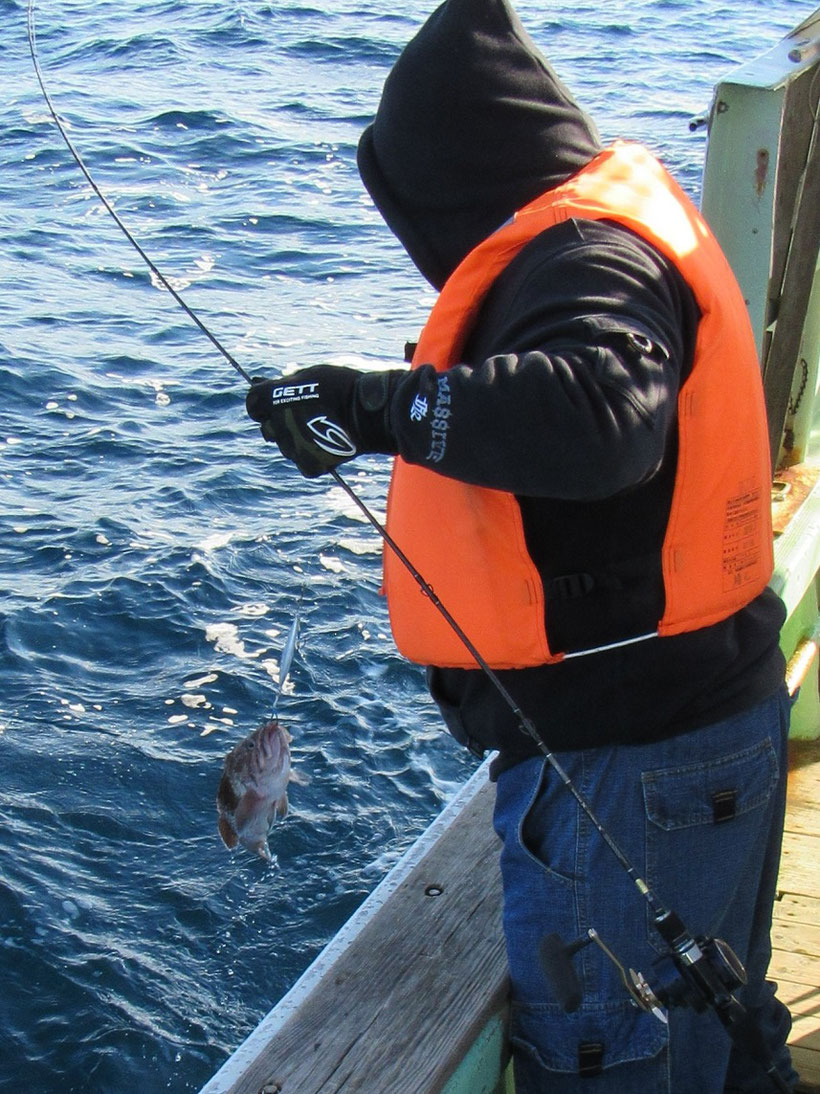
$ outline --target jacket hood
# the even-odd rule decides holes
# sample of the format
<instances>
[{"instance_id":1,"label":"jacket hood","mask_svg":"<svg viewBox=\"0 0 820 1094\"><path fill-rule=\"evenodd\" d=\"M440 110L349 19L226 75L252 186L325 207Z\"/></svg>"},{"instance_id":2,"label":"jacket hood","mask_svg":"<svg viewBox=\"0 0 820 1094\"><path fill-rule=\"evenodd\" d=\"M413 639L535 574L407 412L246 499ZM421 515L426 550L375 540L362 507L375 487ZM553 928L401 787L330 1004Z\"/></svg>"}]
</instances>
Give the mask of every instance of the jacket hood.
<instances>
[{"instance_id":1,"label":"jacket hood","mask_svg":"<svg viewBox=\"0 0 820 1094\"><path fill-rule=\"evenodd\" d=\"M447 0L428 19L404 49L387 78L376 116L359 141L358 162L361 178L382 215L423 275L439 289L464 257L526 203L575 174L602 149L595 125L577 104L527 34L508 0Z\"/></svg>"}]
</instances>

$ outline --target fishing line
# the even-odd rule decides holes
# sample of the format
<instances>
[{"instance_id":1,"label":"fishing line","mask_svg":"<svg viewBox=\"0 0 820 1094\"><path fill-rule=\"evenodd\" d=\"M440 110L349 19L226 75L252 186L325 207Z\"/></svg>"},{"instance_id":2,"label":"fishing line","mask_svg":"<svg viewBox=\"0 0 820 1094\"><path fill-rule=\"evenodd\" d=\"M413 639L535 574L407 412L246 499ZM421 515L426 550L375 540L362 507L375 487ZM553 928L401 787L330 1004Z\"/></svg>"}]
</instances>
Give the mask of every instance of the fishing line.
<instances>
[{"instance_id":1,"label":"fishing line","mask_svg":"<svg viewBox=\"0 0 820 1094\"><path fill-rule=\"evenodd\" d=\"M424 595L428 597L450 626L481 669L488 677L523 728L537 744L614 853L630 877L650 902L654 912L660 909L652 902L652 894L609 834L601 825L567 774L544 743L531 720L525 716L493 670L427 582L383 526L336 469L331 469L331 475L412 575ZM28 0L27 23L29 47L37 79L50 113L69 151L91 188L127 239L166 289L223 356L248 383L252 383L251 377L192 310L154 263L119 216L94 179L62 124L45 83L38 57L34 16L35 0ZM281 686L274 705L275 711L281 692ZM291 640L295 646L295 633Z\"/></svg>"},{"instance_id":2,"label":"fishing line","mask_svg":"<svg viewBox=\"0 0 820 1094\"><path fill-rule=\"evenodd\" d=\"M374 514L334 467L330 473L336 484L343 490L415 580L419 588L445 620L514 715L522 731L527 732L649 905L655 927L665 942L682 985L665 988L662 998L666 1005L689 1005L700 1011L705 1005L713 1009L734 1042L759 1062L778 1090L788 1092L743 1008L732 992L741 982L742 967L726 945L718 939L693 937L674 911L664 907L597 816L527 716L523 713L501 680L435 592ZM196 315L144 251L95 182L61 122L45 84L37 53L33 0L28 0L27 21L29 47L36 75L50 113L73 158L97 197L155 276L236 372L250 385L253 379ZM572 955L583 946L598 940L596 931L592 930L567 947L554 935L544 940L561 967L553 970L565 991L574 987L567 982ZM633 974L632 986L625 980L635 1002L646 1011L661 1006L658 998L640 974ZM289 663L295 649L298 621L294 621L283 656ZM601 948L612 957L604 944Z\"/></svg>"},{"instance_id":3,"label":"fishing line","mask_svg":"<svg viewBox=\"0 0 820 1094\"><path fill-rule=\"evenodd\" d=\"M205 325L146 253L127 226L123 222L109 201L96 183L67 133L61 120L58 115L44 81L38 58L34 17L34 0L29 0L27 11L27 27L29 48L36 76L49 111L71 155L95 194L128 240L136 250L145 263L163 286L231 366L250 384L251 376Z\"/></svg>"},{"instance_id":4,"label":"fishing line","mask_svg":"<svg viewBox=\"0 0 820 1094\"><path fill-rule=\"evenodd\" d=\"M538 733L534 724L520 709L497 675L442 602L392 537L336 469L331 469L331 475L412 575L423 593L441 614L509 707L524 731L532 738L618 860L647 902L655 916L664 915L664 910L613 838L596 817L590 806ZM29 47L37 79L50 113L71 155L95 194L128 240L160 282L234 369L251 385L253 379L205 325L153 262L121 219L94 179L67 133L49 94L38 58L34 16L35 0L28 0L27 23Z\"/></svg>"}]
</instances>

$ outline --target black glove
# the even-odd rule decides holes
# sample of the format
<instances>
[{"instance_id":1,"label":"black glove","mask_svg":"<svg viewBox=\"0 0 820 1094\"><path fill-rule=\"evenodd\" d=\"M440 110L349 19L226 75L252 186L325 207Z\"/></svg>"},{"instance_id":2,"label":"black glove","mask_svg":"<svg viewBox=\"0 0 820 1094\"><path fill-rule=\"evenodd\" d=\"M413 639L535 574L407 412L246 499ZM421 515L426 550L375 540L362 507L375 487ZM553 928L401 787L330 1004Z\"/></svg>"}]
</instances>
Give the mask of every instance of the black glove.
<instances>
[{"instance_id":1,"label":"black glove","mask_svg":"<svg viewBox=\"0 0 820 1094\"><path fill-rule=\"evenodd\" d=\"M246 400L247 413L260 424L264 440L276 442L285 457L293 461L305 477L315 477L362 453L397 453L396 443L390 428L389 415L391 398L400 377L407 374L402 370L365 372L341 366L321 365L304 369L279 380L254 379Z\"/></svg>"}]
</instances>

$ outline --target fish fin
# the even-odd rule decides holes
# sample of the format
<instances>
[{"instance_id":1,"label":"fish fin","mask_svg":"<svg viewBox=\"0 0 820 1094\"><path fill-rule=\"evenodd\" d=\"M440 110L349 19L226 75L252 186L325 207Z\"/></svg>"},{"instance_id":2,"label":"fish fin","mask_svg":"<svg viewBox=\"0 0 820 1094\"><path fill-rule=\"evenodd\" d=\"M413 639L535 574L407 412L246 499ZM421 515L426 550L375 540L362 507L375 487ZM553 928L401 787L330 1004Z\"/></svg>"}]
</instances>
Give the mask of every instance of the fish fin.
<instances>
[{"instance_id":1,"label":"fish fin","mask_svg":"<svg viewBox=\"0 0 820 1094\"><path fill-rule=\"evenodd\" d=\"M226 773L223 773L218 787L216 799L218 806L225 810L231 811L235 809L238 803L239 799L234 788L232 781Z\"/></svg>"},{"instance_id":2,"label":"fish fin","mask_svg":"<svg viewBox=\"0 0 820 1094\"><path fill-rule=\"evenodd\" d=\"M289 774L289 780L297 785L304 786L310 785L311 781L310 776L300 771L297 771L291 768Z\"/></svg>"},{"instance_id":3,"label":"fish fin","mask_svg":"<svg viewBox=\"0 0 820 1094\"><path fill-rule=\"evenodd\" d=\"M281 818L286 817L288 812L288 800L287 793L285 793L274 803L275 811L275 815Z\"/></svg>"},{"instance_id":4,"label":"fish fin","mask_svg":"<svg viewBox=\"0 0 820 1094\"><path fill-rule=\"evenodd\" d=\"M220 816L218 822L218 830L223 842L230 850L237 846L238 838L236 832L225 816Z\"/></svg>"}]
</instances>

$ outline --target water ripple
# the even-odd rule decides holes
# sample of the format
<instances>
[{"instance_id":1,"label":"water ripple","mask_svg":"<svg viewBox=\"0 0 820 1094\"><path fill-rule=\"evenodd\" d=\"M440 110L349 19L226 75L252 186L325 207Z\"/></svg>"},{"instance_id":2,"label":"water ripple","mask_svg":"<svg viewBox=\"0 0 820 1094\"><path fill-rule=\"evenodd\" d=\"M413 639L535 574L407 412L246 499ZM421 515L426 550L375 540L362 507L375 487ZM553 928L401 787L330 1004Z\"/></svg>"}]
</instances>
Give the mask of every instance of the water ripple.
<instances>
[{"instance_id":1,"label":"water ripple","mask_svg":"<svg viewBox=\"0 0 820 1094\"><path fill-rule=\"evenodd\" d=\"M301 479L243 415L244 385L142 265L76 169L37 91L26 46L24 0L0 0L5 95L0 108L0 387L0 766L0 1045L0 1086L30 1094L195 1091L285 991L475 766L442 733L419 670L399 657L392 644L380 583L381 543L339 488ZM255 0L227 7L218 0L43 3L37 10L38 52L59 111L103 191L175 287L250 373L270 375L323 360L367 368L397 363L434 300L362 191L355 164L357 137L373 115L385 75L430 5L383 11L357 1ZM609 136L637 137L660 149L691 194L698 195L704 137L688 134L687 118L707 106L714 80L809 11L812 4L657 0L624 8L613 1L575 4L519 0L523 20ZM224 753L271 712L284 636L297 609L303 634L280 711L293 736L294 763L311 781L291 789L291 814L272 833L273 865L225 850L216 832L215 794ZM388 469L375 457L359 461L348 478L377 511L383 510Z\"/></svg>"}]
</instances>

